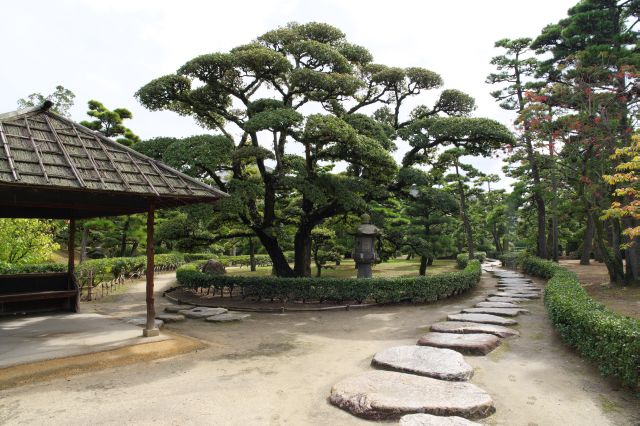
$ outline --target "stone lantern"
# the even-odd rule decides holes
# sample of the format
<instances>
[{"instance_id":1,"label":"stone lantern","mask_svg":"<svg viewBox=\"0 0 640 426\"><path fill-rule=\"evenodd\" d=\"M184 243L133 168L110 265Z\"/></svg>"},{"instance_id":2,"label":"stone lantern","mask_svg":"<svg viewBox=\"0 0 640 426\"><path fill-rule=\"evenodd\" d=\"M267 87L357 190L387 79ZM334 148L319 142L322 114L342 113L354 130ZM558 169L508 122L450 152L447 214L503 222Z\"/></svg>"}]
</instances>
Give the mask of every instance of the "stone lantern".
<instances>
[{"instance_id":1,"label":"stone lantern","mask_svg":"<svg viewBox=\"0 0 640 426\"><path fill-rule=\"evenodd\" d=\"M375 250L375 240L380 234L380 230L374 225L370 223L370 216L366 214L361 215L362 223L358 228L355 235L355 246L352 255L358 269L357 278L372 278L372 264L379 259Z\"/></svg>"}]
</instances>

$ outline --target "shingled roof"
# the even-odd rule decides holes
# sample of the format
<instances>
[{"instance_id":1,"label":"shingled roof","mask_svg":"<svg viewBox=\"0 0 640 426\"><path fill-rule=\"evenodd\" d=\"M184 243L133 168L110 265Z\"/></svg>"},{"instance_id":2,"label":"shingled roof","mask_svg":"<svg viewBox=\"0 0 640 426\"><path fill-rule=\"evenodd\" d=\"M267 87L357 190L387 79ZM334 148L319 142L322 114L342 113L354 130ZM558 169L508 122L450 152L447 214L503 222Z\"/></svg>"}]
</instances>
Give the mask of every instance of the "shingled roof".
<instances>
[{"instance_id":1,"label":"shingled roof","mask_svg":"<svg viewBox=\"0 0 640 426\"><path fill-rule=\"evenodd\" d=\"M0 217L41 217L64 218L127 214L146 211L151 202L158 207L172 207L201 202L212 202L226 195L220 191L97 133L49 110L51 103L47 101L43 106L4 114L0 114Z\"/></svg>"}]
</instances>

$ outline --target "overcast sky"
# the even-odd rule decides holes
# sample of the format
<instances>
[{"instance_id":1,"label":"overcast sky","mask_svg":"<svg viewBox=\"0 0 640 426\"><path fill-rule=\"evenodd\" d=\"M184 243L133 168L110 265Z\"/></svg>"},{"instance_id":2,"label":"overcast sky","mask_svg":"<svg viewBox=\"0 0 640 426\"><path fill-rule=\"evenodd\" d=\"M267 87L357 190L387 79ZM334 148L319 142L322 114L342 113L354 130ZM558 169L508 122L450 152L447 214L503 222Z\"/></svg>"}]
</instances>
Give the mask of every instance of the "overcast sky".
<instances>
[{"instance_id":1,"label":"overcast sky","mask_svg":"<svg viewBox=\"0 0 640 426\"><path fill-rule=\"evenodd\" d=\"M487 74L492 71L489 60L497 54L492 45L500 38L535 37L545 25L558 21L577 0L415 0L362 1L358 0L240 0L236 1L132 0L82 1L78 0L32 1L4 3L0 37L4 40L0 70L0 113L17 109L16 100L33 92L50 93L59 83L76 93L76 104L72 111L73 118L78 121L85 119L86 101L96 98L109 108L122 107L130 109L135 116L127 125L144 139L156 136L186 136L205 132L190 119L168 112L149 112L142 108L133 97L134 92L152 79L173 72L185 62L200 54L223 51L248 42L264 32L292 21L300 22L317 21L330 23L344 30L349 41L368 47L377 62L392 66L418 66L433 70L443 77L446 88L456 88L474 96L478 106L474 116L494 118L509 126L514 117L499 108L489 94L492 88L484 83ZM497 159L474 159L475 166L488 173L498 173L502 165ZM506 178L500 186L509 186Z\"/></svg>"}]
</instances>

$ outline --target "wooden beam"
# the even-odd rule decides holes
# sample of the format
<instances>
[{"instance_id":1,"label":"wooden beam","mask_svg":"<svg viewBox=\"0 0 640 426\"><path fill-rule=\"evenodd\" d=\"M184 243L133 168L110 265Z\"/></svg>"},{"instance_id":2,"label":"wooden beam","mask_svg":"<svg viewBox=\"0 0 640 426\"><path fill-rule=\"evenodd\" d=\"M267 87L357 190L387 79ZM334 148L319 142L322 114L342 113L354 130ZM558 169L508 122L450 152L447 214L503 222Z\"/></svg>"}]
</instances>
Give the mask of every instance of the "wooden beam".
<instances>
[{"instance_id":1,"label":"wooden beam","mask_svg":"<svg viewBox=\"0 0 640 426\"><path fill-rule=\"evenodd\" d=\"M75 218L71 218L69 222L69 228L68 251L68 270L69 276L73 274L75 270L75 239L76 223Z\"/></svg>"},{"instance_id":2,"label":"wooden beam","mask_svg":"<svg viewBox=\"0 0 640 426\"><path fill-rule=\"evenodd\" d=\"M146 326L143 332L143 336L150 337L159 335L159 331L155 326L154 286L154 230L155 208L153 202L150 202L147 214L147 243L146 254L147 258L146 277L146 296L147 318Z\"/></svg>"},{"instance_id":3,"label":"wooden beam","mask_svg":"<svg viewBox=\"0 0 640 426\"><path fill-rule=\"evenodd\" d=\"M94 139L105 155L111 165L113 169L122 181L122 182L128 190L132 189L130 185L116 165L113 158L110 154L107 148L103 145L102 141L98 137L98 136L94 134Z\"/></svg>"},{"instance_id":4,"label":"wooden beam","mask_svg":"<svg viewBox=\"0 0 640 426\"><path fill-rule=\"evenodd\" d=\"M130 153L125 151L125 152L129 159L138 172L143 178L149 187L155 194L159 196L160 195L159 193L146 175L141 169L137 163L137 161L132 157Z\"/></svg>"},{"instance_id":5,"label":"wooden beam","mask_svg":"<svg viewBox=\"0 0 640 426\"><path fill-rule=\"evenodd\" d=\"M76 139L77 138L81 145L85 154L89 159L92 166L102 184L102 188L106 189L108 188L103 179L99 169L92 155L87 148L80 134L72 122L71 126L75 134Z\"/></svg>"},{"instance_id":6,"label":"wooden beam","mask_svg":"<svg viewBox=\"0 0 640 426\"><path fill-rule=\"evenodd\" d=\"M46 170L41 153L34 139L30 126L28 122L28 118L24 118L24 122L28 133L31 144L37 157L40 168L41 169L47 183L49 183L49 177Z\"/></svg>"}]
</instances>

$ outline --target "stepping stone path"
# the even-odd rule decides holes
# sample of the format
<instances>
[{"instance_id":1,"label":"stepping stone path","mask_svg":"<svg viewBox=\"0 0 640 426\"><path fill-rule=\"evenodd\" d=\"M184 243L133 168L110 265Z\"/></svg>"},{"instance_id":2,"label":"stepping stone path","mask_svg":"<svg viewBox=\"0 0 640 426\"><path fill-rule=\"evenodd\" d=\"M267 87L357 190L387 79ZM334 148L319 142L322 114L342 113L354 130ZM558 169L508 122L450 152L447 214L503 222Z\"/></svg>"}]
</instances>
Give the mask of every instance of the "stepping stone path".
<instances>
[{"instance_id":1,"label":"stepping stone path","mask_svg":"<svg viewBox=\"0 0 640 426\"><path fill-rule=\"evenodd\" d=\"M166 323L175 322L180 322L185 320L185 319L184 315L180 314L168 313L163 313L165 314L160 314L156 316L156 319L162 321Z\"/></svg>"},{"instance_id":2,"label":"stepping stone path","mask_svg":"<svg viewBox=\"0 0 640 426\"><path fill-rule=\"evenodd\" d=\"M402 417L399 422L400 426L481 426L480 424L457 416L447 417L438 416L427 414L410 414Z\"/></svg>"},{"instance_id":3,"label":"stepping stone path","mask_svg":"<svg viewBox=\"0 0 640 426\"><path fill-rule=\"evenodd\" d=\"M210 322L227 322L240 321L250 317L250 315L241 313L233 312L224 313L212 316L206 318L205 321Z\"/></svg>"},{"instance_id":4,"label":"stepping stone path","mask_svg":"<svg viewBox=\"0 0 640 426\"><path fill-rule=\"evenodd\" d=\"M189 318L197 319L209 317L226 313L229 310L222 308L197 307L192 309L184 310L180 310L179 313Z\"/></svg>"},{"instance_id":5,"label":"stepping stone path","mask_svg":"<svg viewBox=\"0 0 640 426\"><path fill-rule=\"evenodd\" d=\"M373 420L397 418L405 414L424 413L448 416L460 416L473 419L483 418L495 412L493 401L490 395L475 385L464 382L454 382L395 372L383 371L370 371L359 375L347 378L334 385L331 391L330 402L358 416Z\"/></svg>"},{"instance_id":6,"label":"stepping stone path","mask_svg":"<svg viewBox=\"0 0 640 426\"><path fill-rule=\"evenodd\" d=\"M476 307L487 308L517 308L521 307L518 304L505 302L488 302L484 301L486 302L480 302L475 305Z\"/></svg>"},{"instance_id":7,"label":"stepping stone path","mask_svg":"<svg viewBox=\"0 0 640 426\"><path fill-rule=\"evenodd\" d=\"M454 349L464 354L475 355L485 355L498 347L501 343L501 339L492 334L480 333L459 334L455 333L441 333L431 332L421 337L417 344L423 346L430 346L440 348Z\"/></svg>"},{"instance_id":8,"label":"stepping stone path","mask_svg":"<svg viewBox=\"0 0 640 426\"><path fill-rule=\"evenodd\" d=\"M518 297L495 296L494 296L493 296L486 298L486 301L493 302L503 302L512 303L527 302L531 301L530 299Z\"/></svg>"},{"instance_id":9,"label":"stepping stone path","mask_svg":"<svg viewBox=\"0 0 640 426\"><path fill-rule=\"evenodd\" d=\"M499 337L505 337L518 336L519 332L513 329L497 325L468 322L448 321L444 322L439 322L431 325L430 330L435 332L446 333L459 333L463 334L470 333L486 333L495 335Z\"/></svg>"},{"instance_id":10,"label":"stepping stone path","mask_svg":"<svg viewBox=\"0 0 640 426\"><path fill-rule=\"evenodd\" d=\"M498 280L497 291L491 292L487 298L473 307L463 309L461 313L448 315L447 320L432 324L429 332L421 337L415 346L401 346L388 348L375 354L371 362L372 366L392 371L372 371L342 380L332 388L329 402L358 416L375 420L395 419L402 416L400 424L406 426L471 426L479 424L466 419L477 419L489 416L495 411L491 397L475 385L463 382L472 378L473 370L464 360L462 354L486 355L499 346L503 338L519 336L518 331L504 326L516 325L517 321L510 317L530 312L520 306L519 302L529 302L540 297L542 289L520 273L501 269L500 262L489 260L482 265L483 271L492 273Z\"/></svg>"},{"instance_id":11,"label":"stepping stone path","mask_svg":"<svg viewBox=\"0 0 640 426\"><path fill-rule=\"evenodd\" d=\"M412 346L398 346L389 348L375 354L371 364L376 367L424 376L443 380L458 381L465 381L471 378L473 374L473 368L465 362L463 356L459 353L453 350L430 347Z\"/></svg>"},{"instance_id":12,"label":"stepping stone path","mask_svg":"<svg viewBox=\"0 0 640 426\"><path fill-rule=\"evenodd\" d=\"M196 306L190 305L172 305L165 307L164 311L168 313L177 313L182 310L189 310L194 308Z\"/></svg>"},{"instance_id":13,"label":"stepping stone path","mask_svg":"<svg viewBox=\"0 0 640 426\"><path fill-rule=\"evenodd\" d=\"M519 315L521 313L528 313L529 311L525 309L521 308L497 308L476 307L472 308L466 308L462 310L462 313L472 313L489 314L503 316L507 316L511 317Z\"/></svg>"},{"instance_id":14,"label":"stepping stone path","mask_svg":"<svg viewBox=\"0 0 640 426\"><path fill-rule=\"evenodd\" d=\"M457 321L474 322L479 323L501 325L505 326L512 325L516 325L517 321L512 319L504 318L499 316L488 314L481 314L464 313L460 314L453 314L447 316L447 320L452 321Z\"/></svg>"},{"instance_id":15,"label":"stepping stone path","mask_svg":"<svg viewBox=\"0 0 640 426\"><path fill-rule=\"evenodd\" d=\"M126 319L126 322L140 327L146 327L147 320L146 317L132 317L134 318L130 318ZM163 327L164 323L162 320L156 319L153 321L155 322L154 327L159 329Z\"/></svg>"}]
</instances>

